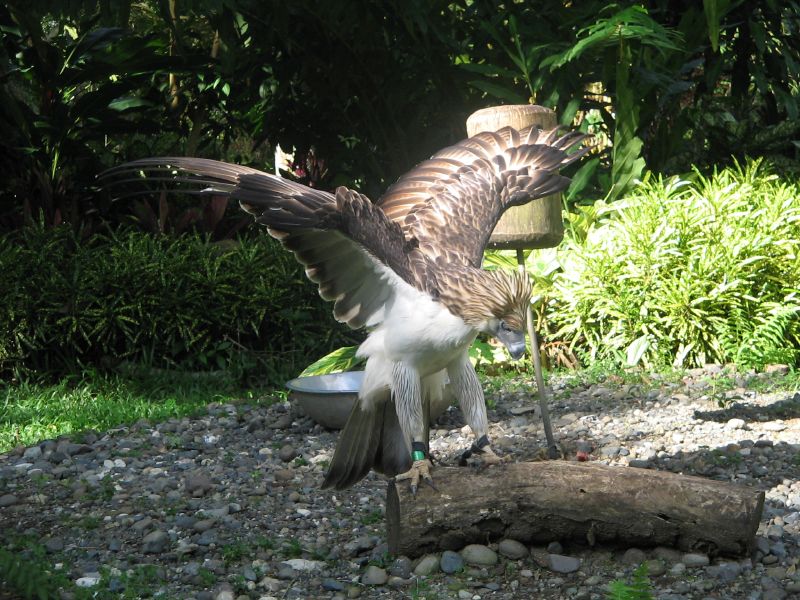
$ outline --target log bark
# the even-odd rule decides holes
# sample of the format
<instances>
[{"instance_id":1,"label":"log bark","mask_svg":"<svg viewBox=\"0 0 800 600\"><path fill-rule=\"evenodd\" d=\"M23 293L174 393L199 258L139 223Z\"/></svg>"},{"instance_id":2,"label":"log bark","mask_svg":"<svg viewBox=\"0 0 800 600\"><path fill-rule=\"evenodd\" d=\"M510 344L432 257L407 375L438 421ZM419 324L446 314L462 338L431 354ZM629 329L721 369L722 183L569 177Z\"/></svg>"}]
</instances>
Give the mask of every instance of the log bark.
<instances>
[{"instance_id":1,"label":"log bark","mask_svg":"<svg viewBox=\"0 0 800 600\"><path fill-rule=\"evenodd\" d=\"M764 492L740 485L658 471L562 461L545 461L492 466L480 472L458 467L439 467L432 472L437 491L422 484L416 498L411 496L407 483L389 482L386 508L389 550L392 554L413 557L434 551L457 550L470 543L481 543L509 537L523 543L542 544L552 541L580 540L591 545L598 543L642 547L659 545L711 554L739 555L751 552L764 503Z\"/></svg>"}]
</instances>

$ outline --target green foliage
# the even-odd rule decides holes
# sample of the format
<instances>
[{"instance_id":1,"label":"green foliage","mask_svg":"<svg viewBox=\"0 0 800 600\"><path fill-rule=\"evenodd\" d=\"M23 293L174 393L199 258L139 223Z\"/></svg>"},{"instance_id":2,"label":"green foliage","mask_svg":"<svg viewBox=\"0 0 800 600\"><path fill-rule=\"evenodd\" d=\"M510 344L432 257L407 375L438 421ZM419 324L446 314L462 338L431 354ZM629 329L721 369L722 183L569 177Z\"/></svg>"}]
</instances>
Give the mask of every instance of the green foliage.
<instances>
[{"instance_id":1,"label":"green foliage","mask_svg":"<svg viewBox=\"0 0 800 600\"><path fill-rule=\"evenodd\" d=\"M364 363L364 359L357 357L356 354L359 346L346 346L335 350L317 360L305 368L300 375L301 377L327 374L354 370Z\"/></svg>"},{"instance_id":2,"label":"green foliage","mask_svg":"<svg viewBox=\"0 0 800 600\"><path fill-rule=\"evenodd\" d=\"M100 14L86 14L73 9L73 14L38 15L33 6L12 2L0 9L0 25L3 35L0 58L7 67L0 89L0 103L4 108L0 121L0 163L5 175L5 184L0 192L0 225L15 226L40 218L49 224L85 222L90 214L108 216L114 208L90 191L96 174L126 154L126 150L114 142L141 143L148 138L165 142L164 151L180 136L180 122L170 118L163 95L168 85L168 73L194 72L202 78L208 58L180 56L170 50L170 41L165 29L155 27L137 36L130 34L124 27L99 26Z\"/></svg>"},{"instance_id":3,"label":"green foliage","mask_svg":"<svg viewBox=\"0 0 800 600\"><path fill-rule=\"evenodd\" d=\"M336 327L326 306L291 255L267 236L217 243L192 234L178 238L156 237L126 230L110 236L96 235L83 239L66 226L50 229L32 227L0 239L0 289L5 290L0 303L0 374L22 376L37 372L70 372L80 365L107 368L129 361L160 367L201 370L226 369L242 375L258 373L275 383L298 372L307 355L352 339L342 327Z\"/></svg>"},{"instance_id":4,"label":"green foliage","mask_svg":"<svg viewBox=\"0 0 800 600\"><path fill-rule=\"evenodd\" d=\"M475 4L466 13L478 21L470 51L456 61L463 69L480 78L469 83L503 102L529 101L555 109L564 125L576 122L582 130L597 134L600 142L599 162L587 169L566 198L571 202L579 199L577 191L588 188L601 196L610 191L612 199L622 197L646 166L657 172L681 172L693 165L706 167L750 156L766 156L796 171L800 105L796 91L800 75L800 5L794 2L709 0L679 5L662 0L570 3L548 0L539 3Z\"/></svg>"},{"instance_id":5,"label":"green foliage","mask_svg":"<svg viewBox=\"0 0 800 600\"><path fill-rule=\"evenodd\" d=\"M87 430L103 430L144 419L155 421L197 414L210 402L234 402L246 396L239 385L226 374L217 374L203 378L194 377L173 372L162 375L147 374L143 370L129 378L88 372L79 377L70 377L53 384L22 383L0 387L0 453L19 445L30 445L45 439L53 439L60 435L69 434L78 442L80 432ZM109 495L113 490L101 488L102 495Z\"/></svg>"},{"instance_id":6,"label":"green foliage","mask_svg":"<svg viewBox=\"0 0 800 600\"><path fill-rule=\"evenodd\" d=\"M696 172L692 180L648 178L625 199L609 206L600 203L577 218L558 254L562 268L549 291L548 320L560 327L553 337L567 340L575 351L593 360L605 359L656 366L684 366L733 361L745 366L759 366L776 360L794 362L800 343L798 287L800 271L796 250L800 241L800 187L780 182L757 161L716 172L707 179Z\"/></svg>"},{"instance_id":7,"label":"green foliage","mask_svg":"<svg viewBox=\"0 0 800 600\"><path fill-rule=\"evenodd\" d=\"M8 546L0 549L0 590L4 589L18 594L27 600L47 600L61 597L58 590L68 582L62 574L55 572L51 564L46 560L44 547L32 543L22 544L14 542Z\"/></svg>"},{"instance_id":8,"label":"green foliage","mask_svg":"<svg viewBox=\"0 0 800 600\"><path fill-rule=\"evenodd\" d=\"M473 110L497 102L534 102L556 109L562 122L598 134L603 148L574 181L567 200L580 200L580 190L620 197L642 171L642 159L652 171L674 172L729 160L729 155L765 155L795 167L800 105L796 91L800 74L800 9L796 2L709 0L678 5L663 0L606 2L460 2L421 0L385 4L362 0L283 3L203 0L173 3L174 15L164 2L13 2L0 7L0 59L6 67L0 83L0 166L6 178L0 197L0 226L9 230L42 217L47 224L119 222L133 215L148 229L181 231L189 218L208 230L209 222L176 208L163 220L162 207L143 203L113 204L95 190L94 177L104 166L152 154L206 155L271 168L276 145L295 152L294 175L317 186L356 185L373 197L413 164L464 135L464 118Z\"/></svg>"},{"instance_id":9,"label":"green foliage","mask_svg":"<svg viewBox=\"0 0 800 600\"><path fill-rule=\"evenodd\" d=\"M611 582L606 596L607 600L654 600L652 587L648 578L648 572L646 563L642 563L634 572L630 582L626 582L618 579Z\"/></svg>"}]
</instances>

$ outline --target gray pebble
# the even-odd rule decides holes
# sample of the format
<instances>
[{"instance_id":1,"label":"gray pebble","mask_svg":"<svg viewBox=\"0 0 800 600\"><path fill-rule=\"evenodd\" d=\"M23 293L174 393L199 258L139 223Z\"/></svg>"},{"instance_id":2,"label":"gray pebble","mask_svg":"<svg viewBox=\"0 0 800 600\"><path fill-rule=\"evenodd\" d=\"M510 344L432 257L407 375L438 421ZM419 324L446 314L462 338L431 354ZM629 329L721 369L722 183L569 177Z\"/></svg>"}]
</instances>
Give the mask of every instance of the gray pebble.
<instances>
[{"instance_id":1,"label":"gray pebble","mask_svg":"<svg viewBox=\"0 0 800 600\"><path fill-rule=\"evenodd\" d=\"M440 561L440 567L443 572L447 574L451 574L459 572L464 569L464 560L460 554L451 550L447 550L442 553Z\"/></svg>"},{"instance_id":2,"label":"gray pebble","mask_svg":"<svg viewBox=\"0 0 800 600\"><path fill-rule=\"evenodd\" d=\"M461 550L461 554L466 563L474 565L492 566L498 563L498 557L496 553L485 545L475 544L470 544Z\"/></svg>"},{"instance_id":3,"label":"gray pebble","mask_svg":"<svg viewBox=\"0 0 800 600\"><path fill-rule=\"evenodd\" d=\"M658 577L666 573L666 566L663 560L657 559L652 559L646 561L648 575L652 577Z\"/></svg>"},{"instance_id":4,"label":"gray pebble","mask_svg":"<svg viewBox=\"0 0 800 600\"><path fill-rule=\"evenodd\" d=\"M716 577L722 581L727 583L731 582L737 578L741 572L741 564L734 562L726 562L718 565L718 571Z\"/></svg>"},{"instance_id":5,"label":"gray pebble","mask_svg":"<svg viewBox=\"0 0 800 600\"><path fill-rule=\"evenodd\" d=\"M413 573L418 576L428 576L439 570L439 557L433 554L429 554L420 559L414 568Z\"/></svg>"},{"instance_id":6,"label":"gray pebble","mask_svg":"<svg viewBox=\"0 0 800 600\"><path fill-rule=\"evenodd\" d=\"M54 553L62 551L65 547L63 539L58 537L54 537L46 540L44 545L48 553Z\"/></svg>"},{"instance_id":7,"label":"gray pebble","mask_svg":"<svg viewBox=\"0 0 800 600\"><path fill-rule=\"evenodd\" d=\"M203 519L198 521L195 521L192 527L193 530L201 533L206 531L212 528L216 523L216 519Z\"/></svg>"},{"instance_id":8,"label":"gray pebble","mask_svg":"<svg viewBox=\"0 0 800 600\"><path fill-rule=\"evenodd\" d=\"M781 525L773 524L767 530L767 537L772 540L778 540L782 537L784 533L784 529Z\"/></svg>"},{"instance_id":9,"label":"gray pebble","mask_svg":"<svg viewBox=\"0 0 800 600\"><path fill-rule=\"evenodd\" d=\"M217 532L213 529L209 529L201 533L199 537L197 538L196 543L201 546L208 546L217 542L218 538Z\"/></svg>"},{"instance_id":10,"label":"gray pebble","mask_svg":"<svg viewBox=\"0 0 800 600\"><path fill-rule=\"evenodd\" d=\"M771 554L781 559L786 557L787 553L785 545L782 541L778 541L771 544L770 549Z\"/></svg>"},{"instance_id":11,"label":"gray pebble","mask_svg":"<svg viewBox=\"0 0 800 600\"><path fill-rule=\"evenodd\" d=\"M393 561L388 570L390 575L405 579L411 576L412 569L412 562L408 557L400 556Z\"/></svg>"},{"instance_id":12,"label":"gray pebble","mask_svg":"<svg viewBox=\"0 0 800 600\"><path fill-rule=\"evenodd\" d=\"M298 455L294 447L288 444L284 444L280 449L278 454L280 459L284 462L289 462L294 459Z\"/></svg>"},{"instance_id":13,"label":"gray pebble","mask_svg":"<svg viewBox=\"0 0 800 600\"><path fill-rule=\"evenodd\" d=\"M524 544L512 539L503 539L498 546L498 552L502 555L513 560L517 560L528 556L529 552L528 548Z\"/></svg>"},{"instance_id":14,"label":"gray pebble","mask_svg":"<svg viewBox=\"0 0 800 600\"><path fill-rule=\"evenodd\" d=\"M339 581L331 578L323 578L321 584L322 588L328 591L345 591L345 585Z\"/></svg>"},{"instance_id":15,"label":"gray pebble","mask_svg":"<svg viewBox=\"0 0 800 600\"><path fill-rule=\"evenodd\" d=\"M663 560L668 563L675 563L680 562L683 555L679 551L672 548L659 546L653 549L652 553L654 557Z\"/></svg>"},{"instance_id":16,"label":"gray pebble","mask_svg":"<svg viewBox=\"0 0 800 600\"><path fill-rule=\"evenodd\" d=\"M11 506L18 502L18 498L13 494L5 494L0 497L0 508Z\"/></svg>"},{"instance_id":17,"label":"gray pebble","mask_svg":"<svg viewBox=\"0 0 800 600\"><path fill-rule=\"evenodd\" d=\"M196 471L187 475L184 481L184 487L187 492L194 497L199 497L203 495L213 488L215 486L207 473L200 471Z\"/></svg>"},{"instance_id":18,"label":"gray pebble","mask_svg":"<svg viewBox=\"0 0 800 600\"><path fill-rule=\"evenodd\" d=\"M297 571L290 566L283 563L278 569L277 578L283 580L292 580L297 578L299 574Z\"/></svg>"},{"instance_id":19,"label":"gray pebble","mask_svg":"<svg viewBox=\"0 0 800 600\"><path fill-rule=\"evenodd\" d=\"M159 530L155 530L146 535L143 539L142 548L142 552L146 554L151 553L158 554L163 552L169 540L169 537L166 532Z\"/></svg>"},{"instance_id":20,"label":"gray pebble","mask_svg":"<svg viewBox=\"0 0 800 600\"><path fill-rule=\"evenodd\" d=\"M38 446L33 446L26 449L23 454L23 459L31 461L35 461L42 457L42 452L41 448L37 445Z\"/></svg>"},{"instance_id":21,"label":"gray pebble","mask_svg":"<svg viewBox=\"0 0 800 600\"><path fill-rule=\"evenodd\" d=\"M629 548L620 559L623 564L634 565L638 565L646 560L646 554L641 550L637 548Z\"/></svg>"},{"instance_id":22,"label":"gray pebble","mask_svg":"<svg viewBox=\"0 0 800 600\"><path fill-rule=\"evenodd\" d=\"M175 526L182 528L192 528L198 520L192 516L184 515L179 515L174 519Z\"/></svg>"},{"instance_id":23,"label":"gray pebble","mask_svg":"<svg viewBox=\"0 0 800 600\"><path fill-rule=\"evenodd\" d=\"M568 556L553 554L548 555L549 568L555 572L565 574L575 572L580 568L581 563L580 559Z\"/></svg>"},{"instance_id":24,"label":"gray pebble","mask_svg":"<svg viewBox=\"0 0 800 600\"><path fill-rule=\"evenodd\" d=\"M548 553L557 554L563 554L563 548L561 544L557 541L553 541L547 545L546 549Z\"/></svg>"},{"instance_id":25,"label":"gray pebble","mask_svg":"<svg viewBox=\"0 0 800 600\"><path fill-rule=\"evenodd\" d=\"M708 556L704 554L696 553L687 553L683 555L681 562L687 566L685 567L694 568L708 566L710 562Z\"/></svg>"},{"instance_id":26,"label":"gray pebble","mask_svg":"<svg viewBox=\"0 0 800 600\"><path fill-rule=\"evenodd\" d=\"M365 585L374 585L378 586L386 584L388 580L388 575L384 569L373 565L369 565L361 577L361 583Z\"/></svg>"},{"instance_id":27,"label":"gray pebble","mask_svg":"<svg viewBox=\"0 0 800 600\"><path fill-rule=\"evenodd\" d=\"M601 456L609 458L613 458L617 456L620 452L620 446L612 444L601 447L600 452Z\"/></svg>"}]
</instances>

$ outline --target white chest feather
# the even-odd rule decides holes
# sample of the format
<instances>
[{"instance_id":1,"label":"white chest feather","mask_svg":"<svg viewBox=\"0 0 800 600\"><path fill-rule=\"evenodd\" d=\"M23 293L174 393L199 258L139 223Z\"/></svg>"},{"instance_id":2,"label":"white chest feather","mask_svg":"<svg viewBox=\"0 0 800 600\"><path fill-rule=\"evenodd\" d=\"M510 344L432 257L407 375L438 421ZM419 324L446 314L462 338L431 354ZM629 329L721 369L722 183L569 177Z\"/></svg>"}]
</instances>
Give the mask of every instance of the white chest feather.
<instances>
[{"instance_id":1,"label":"white chest feather","mask_svg":"<svg viewBox=\"0 0 800 600\"><path fill-rule=\"evenodd\" d=\"M403 362L417 369L422 377L431 374L444 368L464 352L475 338L476 331L450 312L440 303L435 302L426 295L406 285L401 287L387 306L383 322L374 330L360 348L359 354L392 362Z\"/></svg>"}]
</instances>

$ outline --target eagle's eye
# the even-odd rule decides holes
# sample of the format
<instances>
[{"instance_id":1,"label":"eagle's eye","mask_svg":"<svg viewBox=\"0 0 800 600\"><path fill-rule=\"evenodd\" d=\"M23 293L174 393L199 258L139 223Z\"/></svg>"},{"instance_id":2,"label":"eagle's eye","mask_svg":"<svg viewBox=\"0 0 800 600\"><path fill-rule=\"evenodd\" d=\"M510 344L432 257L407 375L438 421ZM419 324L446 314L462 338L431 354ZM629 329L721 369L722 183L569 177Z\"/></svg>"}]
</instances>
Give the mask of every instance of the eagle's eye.
<instances>
[{"instance_id":1,"label":"eagle's eye","mask_svg":"<svg viewBox=\"0 0 800 600\"><path fill-rule=\"evenodd\" d=\"M509 332L513 329L507 324L505 320L501 320L500 323L500 329L503 331Z\"/></svg>"}]
</instances>

